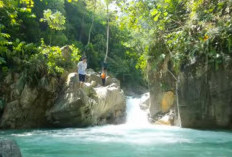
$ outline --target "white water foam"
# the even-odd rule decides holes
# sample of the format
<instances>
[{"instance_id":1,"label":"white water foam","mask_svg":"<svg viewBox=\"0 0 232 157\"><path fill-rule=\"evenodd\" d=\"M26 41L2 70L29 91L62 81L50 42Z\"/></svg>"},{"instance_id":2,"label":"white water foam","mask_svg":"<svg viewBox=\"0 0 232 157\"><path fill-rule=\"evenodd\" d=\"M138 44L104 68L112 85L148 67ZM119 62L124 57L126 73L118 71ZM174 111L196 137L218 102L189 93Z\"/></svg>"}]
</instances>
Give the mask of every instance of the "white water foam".
<instances>
[{"instance_id":1,"label":"white water foam","mask_svg":"<svg viewBox=\"0 0 232 157\"><path fill-rule=\"evenodd\" d=\"M137 98L129 97L127 99L127 106L126 111L127 115L126 124L124 124L128 126L129 127L145 127L150 125L149 121L148 123L148 119L147 112L145 111L140 109L140 104L146 100L149 96L149 93L146 93L141 96L142 97Z\"/></svg>"}]
</instances>

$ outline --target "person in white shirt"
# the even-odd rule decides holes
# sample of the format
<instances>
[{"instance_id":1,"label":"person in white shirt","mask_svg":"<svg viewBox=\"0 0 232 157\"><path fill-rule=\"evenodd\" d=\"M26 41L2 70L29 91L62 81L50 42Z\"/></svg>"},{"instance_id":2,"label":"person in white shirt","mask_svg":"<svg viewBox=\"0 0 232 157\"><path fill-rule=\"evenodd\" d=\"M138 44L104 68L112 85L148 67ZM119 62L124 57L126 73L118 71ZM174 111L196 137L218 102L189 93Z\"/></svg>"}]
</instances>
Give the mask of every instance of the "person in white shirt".
<instances>
[{"instance_id":1,"label":"person in white shirt","mask_svg":"<svg viewBox=\"0 0 232 157\"><path fill-rule=\"evenodd\" d=\"M80 88L81 86L82 88L85 81L86 74L87 64L87 58L86 57L82 57L82 61L79 62L77 66L78 70L80 84Z\"/></svg>"}]
</instances>

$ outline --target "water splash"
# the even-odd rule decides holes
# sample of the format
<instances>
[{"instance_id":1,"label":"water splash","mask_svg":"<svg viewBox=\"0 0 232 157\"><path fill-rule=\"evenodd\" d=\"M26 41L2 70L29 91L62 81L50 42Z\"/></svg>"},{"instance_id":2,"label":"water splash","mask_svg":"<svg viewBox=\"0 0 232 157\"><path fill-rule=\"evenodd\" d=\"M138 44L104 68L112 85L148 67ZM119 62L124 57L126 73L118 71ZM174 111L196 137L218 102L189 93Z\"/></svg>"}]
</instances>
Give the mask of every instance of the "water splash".
<instances>
[{"instance_id":1,"label":"water splash","mask_svg":"<svg viewBox=\"0 0 232 157\"><path fill-rule=\"evenodd\" d=\"M126 124L129 127L143 127L150 126L150 122L149 124L148 119L147 112L143 110L141 110L139 105L143 102L149 97L149 93L145 93L147 94L144 94L139 98L128 97L127 100L127 110L126 108L127 115Z\"/></svg>"},{"instance_id":2,"label":"water splash","mask_svg":"<svg viewBox=\"0 0 232 157\"><path fill-rule=\"evenodd\" d=\"M125 124L119 125L110 125L85 128L72 128L52 130L38 130L16 131L0 131L0 138L2 137L16 140L21 148L24 157L75 157L81 154L82 157L126 157L130 156L137 157L142 156L146 157L163 156L170 156L174 157L187 156L202 156L206 157L217 156L222 156L229 157L232 153L232 132L210 131L205 131L189 129L183 129L178 127L162 126L149 124L146 112L140 109L139 104L145 100L149 95L145 94L140 98L127 97L127 120Z\"/></svg>"}]
</instances>

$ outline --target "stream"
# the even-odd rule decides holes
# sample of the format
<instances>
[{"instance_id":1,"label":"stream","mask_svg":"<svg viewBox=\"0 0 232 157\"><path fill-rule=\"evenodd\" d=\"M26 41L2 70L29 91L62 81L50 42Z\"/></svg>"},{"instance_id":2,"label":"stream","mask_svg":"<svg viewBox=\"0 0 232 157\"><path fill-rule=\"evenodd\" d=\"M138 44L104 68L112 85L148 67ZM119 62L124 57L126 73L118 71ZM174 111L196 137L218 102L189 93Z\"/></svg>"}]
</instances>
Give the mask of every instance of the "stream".
<instances>
[{"instance_id":1,"label":"stream","mask_svg":"<svg viewBox=\"0 0 232 157\"><path fill-rule=\"evenodd\" d=\"M139 98L127 97L127 120L125 124L119 125L111 125L86 128L76 128L58 129L50 130L46 129L40 130L22 130L0 131L0 138L7 138L16 140L22 151L23 157L214 157L232 157L232 132L226 131L205 131L166 126L152 125L148 123L146 112L142 111L139 106L140 101L146 97L146 95L144 95Z\"/></svg>"}]
</instances>

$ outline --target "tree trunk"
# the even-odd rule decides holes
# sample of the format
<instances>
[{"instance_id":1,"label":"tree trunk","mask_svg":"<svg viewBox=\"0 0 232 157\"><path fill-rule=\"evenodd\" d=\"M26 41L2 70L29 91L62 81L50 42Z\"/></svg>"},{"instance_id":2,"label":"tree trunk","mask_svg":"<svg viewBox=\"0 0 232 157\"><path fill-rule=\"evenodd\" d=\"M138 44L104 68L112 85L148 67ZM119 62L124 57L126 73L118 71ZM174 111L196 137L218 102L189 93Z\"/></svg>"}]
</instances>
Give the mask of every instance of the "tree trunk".
<instances>
[{"instance_id":1,"label":"tree trunk","mask_svg":"<svg viewBox=\"0 0 232 157\"><path fill-rule=\"evenodd\" d=\"M79 39L80 43L82 39L82 37L83 25L84 21L84 15L82 16L81 25Z\"/></svg>"},{"instance_id":2,"label":"tree trunk","mask_svg":"<svg viewBox=\"0 0 232 157\"><path fill-rule=\"evenodd\" d=\"M108 26L107 27L107 35L106 48L106 53L104 61L106 64L108 56L109 44L109 6L107 3L107 19L108 17L107 22Z\"/></svg>"},{"instance_id":3,"label":"tree trunk","mask_svg":"<svg viewBox=\"0 0 232 157\"><path fill-rule=\"evenodd\" d=\"M49 41L50 46L52 46L52 36L54 33L54 32L51 28L51 31Z\"/></svg>"},{"instance_id":4,"label":"tree trunk","mask_svg":"<svg viewBox=\"0 0 232 157\"><path fill-rule=\"evenodd\" d=\"M96 1L97 0L94 0L94 9L92 17L92 22L89 30L88 41L87 45L90 43L92 30L93 28L95 17Z\"/></svg>"}]
</instances>

